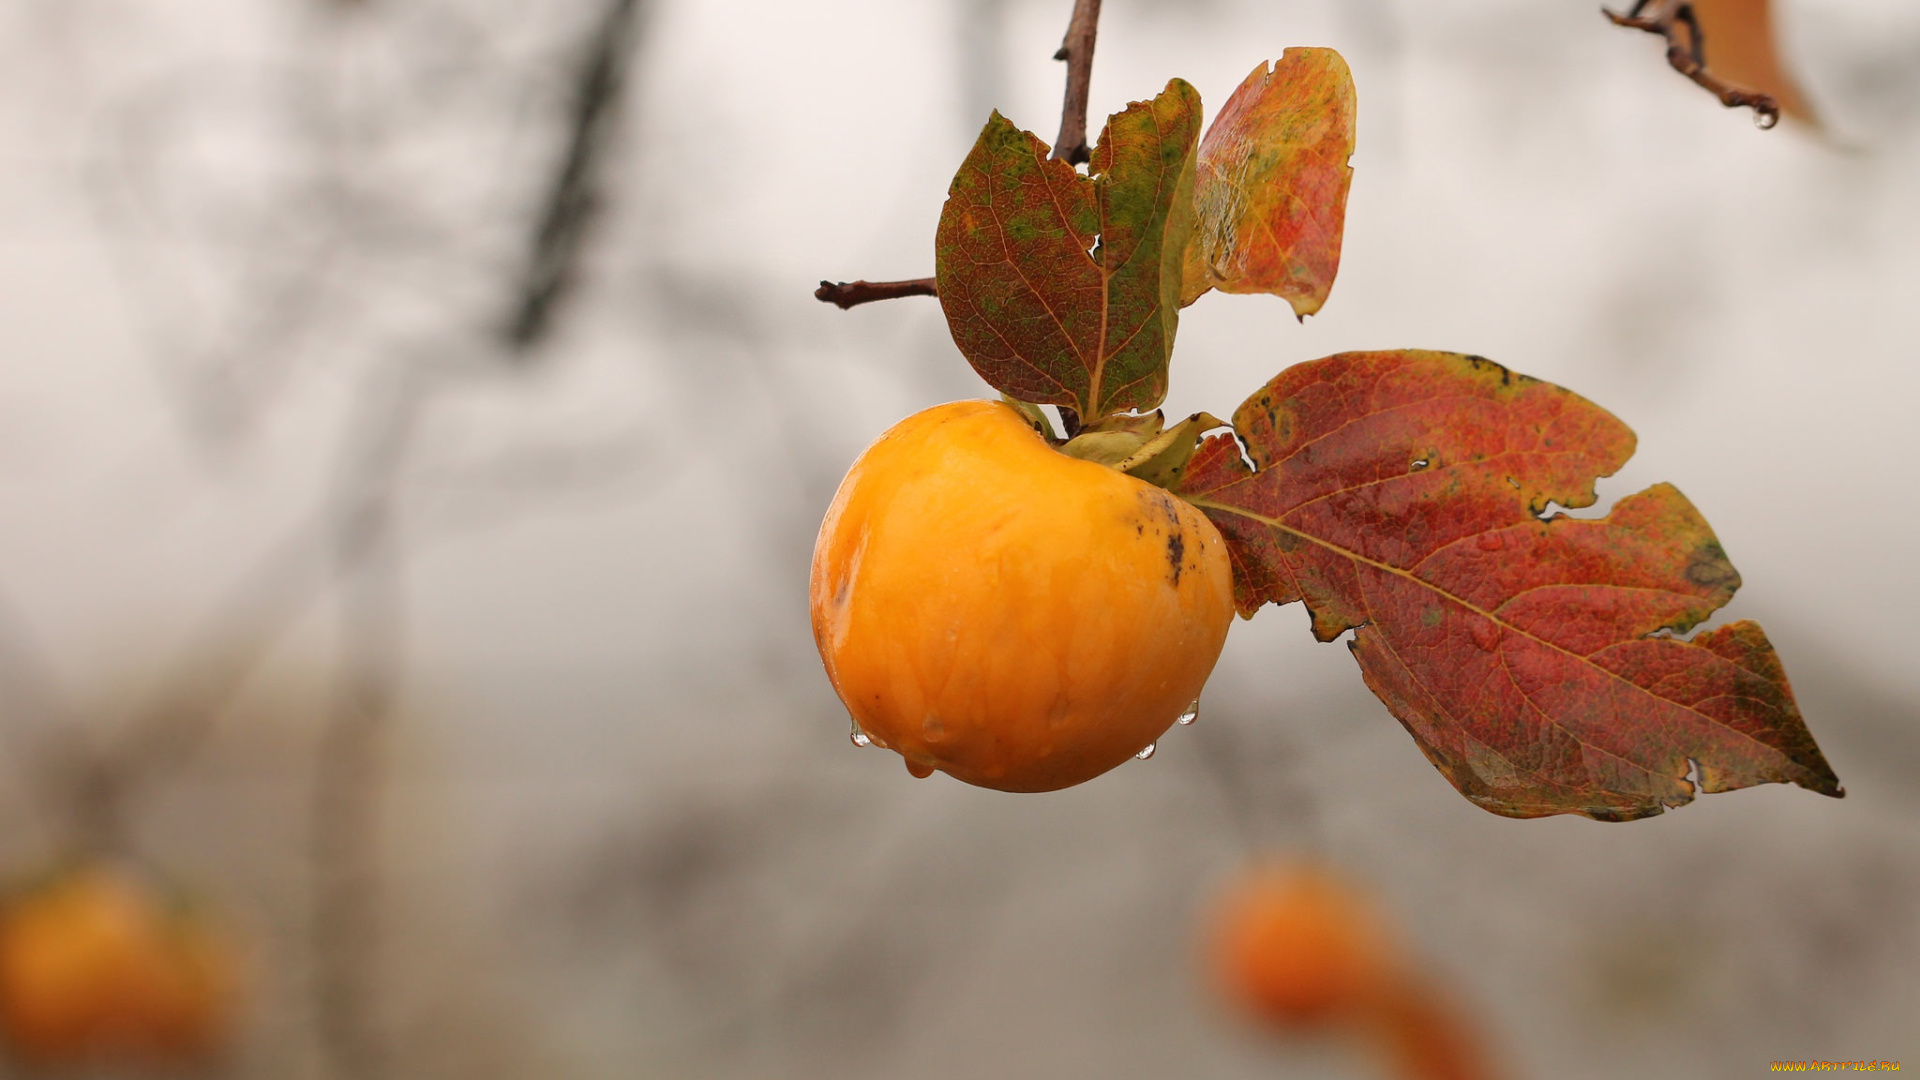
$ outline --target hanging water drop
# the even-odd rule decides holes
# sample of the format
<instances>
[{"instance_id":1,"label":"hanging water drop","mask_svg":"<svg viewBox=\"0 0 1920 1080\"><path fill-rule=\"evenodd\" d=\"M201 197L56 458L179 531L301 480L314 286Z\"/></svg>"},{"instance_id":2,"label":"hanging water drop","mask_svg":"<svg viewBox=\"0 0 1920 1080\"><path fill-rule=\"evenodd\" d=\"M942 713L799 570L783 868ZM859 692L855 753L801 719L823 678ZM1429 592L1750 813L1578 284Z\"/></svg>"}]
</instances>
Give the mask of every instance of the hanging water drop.
<instances>
[{"instance_id":1,"label":"hanging water drop","mask_svg":"<svg viewBox=\"0 0 1920 1080\"><path fill-rule=\"evenodd\" d=\"M1780 114L1777 108L1755 107L1753 113L1753 121L1756 127L1766 131L1774 127L1779 123Z\"/></svg>"},{"instance_id":2,"label":"hanging water drop","mask_svg":"<svg viewBox=\"0 0 1920 1080\"><path fill-rule=\"evenodd\" d=\"M857 720L851 720L850 740L855 747L862 748L867 748L873 745L873 740L860 726Z\"/></svg>"},{"instance_id":3,"label":"hanging water drop","mask_svg":"<svg viewBox=\"0 0 1920 1080\"><path fill-rule=\"evenodd\" d=\"M1196 698L1177 718L1176 723L1182 726L1190 725L1198 719L1200 702Z\"/></svg>"},{"instance_id":4,"label":"hanging water drop","mask_svg":"<svg viewBox=\"0 0 1920 1080\"><path fill-rule=\"evenodd\" d=\"M934 770L933 766L920 763L910 759L906 759L905 764L907 770L915 779L924 779L930 776Z\"/></svg>"},{"instance_id":5,"label":"hanging water drop","mask_svg":"<svg viewBox=\"0 0 1920 1080\"><path fill-rule=\"evenodd\" d=\"M1154 756L1157 748L1157 743L1150 743L1135 755L1136 760L1147 760Z\"/></svg>"}]
</instances>

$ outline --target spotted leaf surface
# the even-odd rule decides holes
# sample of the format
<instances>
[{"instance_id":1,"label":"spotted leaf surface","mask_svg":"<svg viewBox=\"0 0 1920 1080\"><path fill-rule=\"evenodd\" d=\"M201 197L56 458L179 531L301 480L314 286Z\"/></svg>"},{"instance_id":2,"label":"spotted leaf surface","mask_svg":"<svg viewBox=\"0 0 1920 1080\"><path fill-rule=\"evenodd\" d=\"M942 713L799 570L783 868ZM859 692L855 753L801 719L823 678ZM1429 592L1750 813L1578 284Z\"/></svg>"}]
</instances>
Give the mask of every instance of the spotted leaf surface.
<instances>
[{"instance_id":1,"label":"spotted leaf surface","mask_svg":"<svg viewBox=\"0 0 1920 1080\"><path fill-rule=\"evenodd\" d=\"M955 342L975 369L991 386L1020 401L1071 407L1089 421L1126 409L1151 410L1166 396L1168 362L1178 323L1182 260L1192 228L1193 182L1200 113L1198 94L1177 78L1159 95L1108 118L1085 174L1048 156L1048 146L995 112L951 185L936 237L936 273L940 298Z\"/></svg>"},{"instance_id":2,"label":"spotted leaf surface","mask_svg":"<svg viewBox=\"0 0 1920 1080\"><path fill-rule=\"evenodd\" d=\"M1705 520L1676 488L1661 484L1622 500L1602 519L1544 513L1550 504L1576 509L1595 503L1595 480L1614 473L1634 451L1634 436L1622 422L1579 396L1477 357L1412 350L1342 354L1289 368L1241 406L1233 419L1247 455L1231 435L1211 437L1188 466L1182 493L1204 510L1226 538L1235 569L1236 603L1245 615L1265 604L1305 600L1320 641L1355 631L1350 647L1367 681L1442 774L1474 803L1514 818L1572 812L1610 821L1648 816L1707 792L1785 781L1837 797L1842 789L1799 714L1782 665L1758 624L1742 621L1683 638L1730 599L1740 579Z\"/></svg>"},{"instance_id":3,"label":"spotted leaf surface","mask_svg":"<svg viewBox=\"0 0 1920 1080\"><path fill-rule=\"evenodd\" d=\"M1355 139L1356 97L1348 68L1340 53L1325 48L1294 48L1271 67L1262 61L1235 91L1215 119L1200 146L1196 169L1196 225L1186 251L1181 302L1188 305L1211 288L1231 293L1270 293L1287 299L1298 317L1317 312L1326 300L1338 269Z\"/></svg>"}]
</instances>

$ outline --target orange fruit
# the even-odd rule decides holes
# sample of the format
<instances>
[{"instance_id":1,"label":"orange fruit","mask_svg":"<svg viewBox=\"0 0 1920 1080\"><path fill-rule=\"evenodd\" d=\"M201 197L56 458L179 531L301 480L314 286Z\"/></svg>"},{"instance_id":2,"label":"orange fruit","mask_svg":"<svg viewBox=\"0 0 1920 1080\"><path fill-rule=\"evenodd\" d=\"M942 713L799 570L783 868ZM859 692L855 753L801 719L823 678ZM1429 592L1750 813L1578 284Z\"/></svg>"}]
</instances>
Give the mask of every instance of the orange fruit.
<instances>
[{"instance_id":1,"label":"orange fruit","mask_svg":"<svg viewBox=\"0 0 1920 1080\"><path fill-rule=\"evenodd\" d=\"M0 1036L14 1057L40 1065L67 1065L108 1062L149 1065L179 1064L209 1058L224 1042L231 1026L234 966L229 948L200 917L168 906L142 878L110 866L87 863L6 900L0 907Z\"/></svg>"},{"instance_id":2,"label":"orange fruit","mask_svg":"<svg viewBox=\"0 0 1920 1080\"><path fill-rule=\"evenodd\" d=\"M1233 610L1230 569L1222 538L1201 512L1163 489L1055 449L1013 408L1001 402L963 401L924 410L889 429L859 457L838 490L819 533L812 566L811 607L815 637L830 680L864 736L901 754L917 777L938 769L964 782L1007 791L1054 791L1097 776L1147 749L1196 700L1221 651Z\"/></svg>"},{"instance_id":3,"label":"orange fruit","mask_svg":"<svg viewBox=\"0 0 1920 1080\"><path fill-rule=\"evenodd\" d=\"M1379 1003L1397 987L1399 977L1389 936L1365 896L1325 871L1309 867L1288 868L1268 866L1253 871L1230 887L1214 911L1208 945L1211 973L1221 996L1252 1017L1282 1028L1297 1029L1346 1025L1369 1019Z\"/></svg>"}]
</instances>

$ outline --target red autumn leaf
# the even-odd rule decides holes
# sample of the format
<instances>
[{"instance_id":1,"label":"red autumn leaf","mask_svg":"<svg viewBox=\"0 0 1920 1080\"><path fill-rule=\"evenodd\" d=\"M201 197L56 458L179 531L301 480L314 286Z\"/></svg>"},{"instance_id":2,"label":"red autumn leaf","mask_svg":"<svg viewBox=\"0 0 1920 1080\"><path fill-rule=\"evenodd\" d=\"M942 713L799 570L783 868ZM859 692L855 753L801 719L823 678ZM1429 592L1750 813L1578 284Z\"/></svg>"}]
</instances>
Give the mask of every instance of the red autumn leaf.
<instances>
[{"instance_id":1,"label":"red autumn leaf","mask_svg":"<svg viewBox=\"0 0 1920 1080\"><path fill-rule=\"evenodd\" d=\"M1018 400L1073 408L1088 422L1125 409L1152 410L1166 396L1167 364L1177 329L1182 260L1192 226L1193 172L1201 109L1198 94L1177 78L1153 101L1136 103L1108 119L1084 177L1064 161L1049 159L1047 145L994 112L952 183L935 238L938 293L955 343L988 384Z\"/></svg>"},{"instance_id":2,"label":"red autumn leaf","mask_svg":"<svg viewBox=\"0 0 1920 1080\"><path fill-rule=\"evenodd\" d=\"M1594 480L1615 472L1633 452L1634 436L1617 418L1572 393L1473 356L1409 350L1342 354L1289 368L1240 407L1233 420L1253 467L1231 436L1212 436L1191 460L1181 489L1222 531L1234 561L1237 606L1247 615L1263 604L1305 600L1320 641L1354 630L1351 646L1367 682L1456 789L1487 810L1519 818L1573 812L1609 821L1649 816L1708 792L1783 781L1838 797L1840 785L1802 721L1782 667L1758 624L1742 621L1682 639L1730 599L1740 580L1709 527L1678 489L1661 484L1623 500L1605 518L1540 517L1550 502L1574 509L1594 504Z\"/></svg>"},{"instance_id":3,"label":"red autumn leaf","mask_svg":"<svg viewBox=\"0 0 1920 1080\"><path fill-rule=\"evenodd\" d=\"M1230 293L1270 293L1286 298L1300 318L1320 310L1338 270L1355 138L1355 93L1348 67L1337 51L1321 48L1292 48L1270 70L1264 61L1242 82L1214 120L1200 146L1195 185L1197 221L1185 257L1181 304L1189 304L1211 288Z\"/></svg>"}]
</instances>

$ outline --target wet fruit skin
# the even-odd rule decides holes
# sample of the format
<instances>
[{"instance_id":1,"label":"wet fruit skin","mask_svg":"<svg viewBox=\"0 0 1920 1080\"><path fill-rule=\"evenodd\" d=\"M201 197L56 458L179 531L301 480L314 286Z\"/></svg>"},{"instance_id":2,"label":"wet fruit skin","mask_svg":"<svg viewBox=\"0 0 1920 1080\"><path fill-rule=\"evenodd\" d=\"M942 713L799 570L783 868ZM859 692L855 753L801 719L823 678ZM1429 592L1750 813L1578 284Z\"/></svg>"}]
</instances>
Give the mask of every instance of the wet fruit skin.
<instances>
[{"instance_id":1,"label":"wet fruit skin","mask_svg":"<svg viewBox=\"0 0 1920 1080\"><path fill-rule=\"evenodd\" d=\"M816 543L811 580L812 628L830 679L859 726L876 744L900 752L916 776L938 769L970 784L1014 792L1048 791L1079 784L1124 762L1156 740L1196 700L1220 653L1233 612L1230 568L1221 536L1198 510L1169 493L1105 466L1066 456L1049 445L1018 412L1001 402L963 401L924 410L887 431L857 459L831 504Z\"/></svg>"},{"instance_id":2,"label":"wet fruit skin","mask_svg":"<svg viewBox=\"0 0 1920 1080\"><path fill-rule=\"evenodd\" d=\"M1221 995L1250 1016L1277 1027L1294 1030L1351 1024L1370 1019L1401 981L1387 934L1364 896L1329 873L1314 867L1265 866L1252 870L1230 888L1214 910L1208 947L1212 977Z\"/></svg>"},{"instance_id":3,"label":"wet fruit skin","mask_svg":"<svg viewBox=\"0 0 1920 1080\"><path fill-rule=\"evenodd\" d=\"M0 908L0 1035L11 1058L38 1065L66 1066L90 1064L176 1065L204 1061L220 1049L231 1027L233 964L227 945L201 920L172 908L140 877L112 867L88 864L10 898Z\"/></svg>"}]
</instances>

